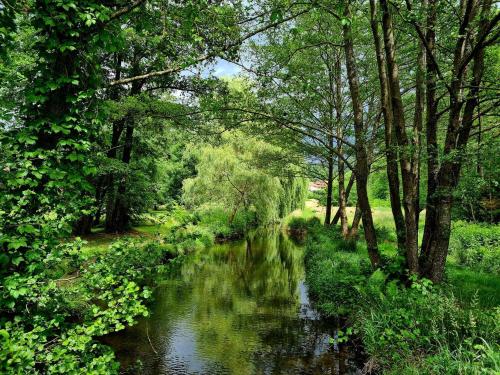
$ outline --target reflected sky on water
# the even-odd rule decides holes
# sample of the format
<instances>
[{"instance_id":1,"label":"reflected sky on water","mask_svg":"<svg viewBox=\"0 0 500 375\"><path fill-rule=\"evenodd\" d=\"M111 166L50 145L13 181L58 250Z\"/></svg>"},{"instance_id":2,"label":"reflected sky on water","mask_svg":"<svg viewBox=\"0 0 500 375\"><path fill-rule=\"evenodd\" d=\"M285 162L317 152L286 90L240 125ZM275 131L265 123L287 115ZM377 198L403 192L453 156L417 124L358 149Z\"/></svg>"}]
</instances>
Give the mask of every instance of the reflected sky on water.
<instances>
[{"instance_id":1,"label":"reflected sky on water","mask_svg":"<svg viewBox=\"0 0 500 375\"><path fill-rule=\"evenodd\" d=\"M160 283L155 292L155 300L151 309L151 316L142 320L135 326L107 337L104 341L112 346L122 365L122 371L134 374L313 374L353 374L358 372L350 355L346 350L336 351L329 342L334 335L334 325L325 323L311 306L304 281L303 249L297 246L276 228L252 232L245 240L214 246L208 250L189 256L171 278Z\"/></svg>"}]
</instances>

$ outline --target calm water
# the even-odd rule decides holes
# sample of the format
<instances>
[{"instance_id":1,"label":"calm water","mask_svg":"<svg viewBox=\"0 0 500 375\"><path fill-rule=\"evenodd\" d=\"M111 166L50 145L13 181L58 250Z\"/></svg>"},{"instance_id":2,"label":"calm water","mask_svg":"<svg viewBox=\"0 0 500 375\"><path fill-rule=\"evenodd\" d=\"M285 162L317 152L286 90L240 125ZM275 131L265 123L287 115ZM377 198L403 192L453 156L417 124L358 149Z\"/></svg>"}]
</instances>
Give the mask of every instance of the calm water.
<instances>
[{"instance_id":1,"label":"calm water","mask_svg":"<svg viewBox=\"0 0 500 375\"><path fill-rule=\"evenodd\" d=\"M174 277L161 283L156 290L151 316L141 321L135 326L106 338L106 342L114 348L124 372L143 374L358 374L348 350L334 348L329 342L335 333L333 324L322 321L310 304L307 289L304 283L303 251L278 230L260 230L250 235L246 240L215 246L209 250L188 257Z\"/></svg>"}]
</instances>

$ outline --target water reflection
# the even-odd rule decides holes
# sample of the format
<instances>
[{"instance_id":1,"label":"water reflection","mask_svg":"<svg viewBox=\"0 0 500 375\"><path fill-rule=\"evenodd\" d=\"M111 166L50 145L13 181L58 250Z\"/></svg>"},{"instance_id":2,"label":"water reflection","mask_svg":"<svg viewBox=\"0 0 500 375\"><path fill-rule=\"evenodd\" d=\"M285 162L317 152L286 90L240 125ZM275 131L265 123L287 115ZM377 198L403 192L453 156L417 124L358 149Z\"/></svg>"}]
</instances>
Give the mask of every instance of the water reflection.
<instances>
[{"instance_id":1,"label":"water reflection","mask_svg":"<svg viewBox=\"0 0 500 375\"><path fill-rule=\"evenodd\" d=\"M344 351L336 353L328 342L333 333L331 326L324 323L310 306L306 287L303 282L303 251L295 245L278 230L260 230L251 234L243 241L215 246L209 251L204 251L189 257L179 270L178 275L162 283L157 289L151 316L133 327L107 338L107 342L114 347L123 370L130 373L149 374L326 374L355 373L355 367ZM138 359L143 364L139 367L134 365Z\"/></svg>"}]
</instances>

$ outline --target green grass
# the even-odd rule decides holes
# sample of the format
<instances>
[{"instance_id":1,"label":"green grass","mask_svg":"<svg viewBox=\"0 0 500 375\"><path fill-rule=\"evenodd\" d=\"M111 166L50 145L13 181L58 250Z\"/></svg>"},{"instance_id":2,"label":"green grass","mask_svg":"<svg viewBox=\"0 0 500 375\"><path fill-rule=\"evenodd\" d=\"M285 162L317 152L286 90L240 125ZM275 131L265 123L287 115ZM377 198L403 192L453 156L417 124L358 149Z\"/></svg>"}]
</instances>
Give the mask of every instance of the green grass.
<instances>
[{"instance_id":1,"label":"green grass","mask_svg":"<svg viewBox=\"0 0 500 375\"><path fill-rule=\"evenodd\" d=\"M448 258L446 282L435 286L427 280L417 280L409 287L399 281L399 263L389 261L384 269L372 273L361 231L357 246L353 246L341 238L338 228L326 228L317 220L305 221L307 233L305 251L306 280L317 309L327 316L341 316L348 317L347 321L363 344L364 349L371 361L382 373L399 374L464 374L497 373L500 369L498 339L498 307L500 303L500 277L493 273L487 273L475 268L459 265L455 253ZM373 208L374 219L377 229L380 250L383 255L393 259L397 252L390 208ZM325 213L316 209L316 214Z\"/></svg>"},{"instance_id":2,"label":"green grass","mask_svg":"<svg viewBox=\"0 0 500 375\"><path fill-rule=\"evenodd\" d=\"M454 293L461 302L469 304L476 298L479 305L486 308L500 306L500 277L496 276L496 275L484 273L473 270L448 262L447 269L448 280L453 289Z\"/></svg>"},{"instance_id":3,"label":"green grass","mask_svg":"<svg viewBox=\"0 0 500 375\"><path fill-rule=\"evenodd\" d=\"M465 304L470 304L475 298L477 303L482 307L488 308L496 306L500 306L500 276L475 270L459 265L457 260L455 254L448 255L446 271L448 278L448 282L451 286L457 298ZM385 228L392 233L395 230L391 208L389 207L372 207L372 212L375 225L380 228ZM295 216L301 216L308 219L316 215L322 222L324 218L324 207L318 206L309 200L304 210L294 213ZM380 241L379 246L381 252L385 255L391 257L397 254L396 244L391 241ZM419 238L422 239L425 216L425 210L420 214L419 231ZM354 211L353 208L348 208L348 218L351 223ZM364 244L361 240L358 246L362 252L366 252ZM336 211L336 207L334 207L334 212Z\"/></svg>"},{"instance_id":4,"label":"green grass","mask_svg":"<svg viewBox=\"0 0 500 375\"><path fill-rule=\"evenodd\" d=\"M84 236L82 239L86 241L86 243L81 249L85 254L90 256L95 255L107 251L108 247L119 237L117 236L112 236L96 234L93 234L88 236Z\"/></svg>"},{"instance_id":5,"label":"green grass","mask_svg":"<svg viewBox=\"0 0 500 375\"><path fill-rule=\"evenodd\" d=\"M137 231L138 232L143 233L149 235L163 235L168 234L168 233L172 227L174 227L176 223L173 219L169 219L168 222L167 222L160 224L145 224L133 227L133 229Z\"/></svg>"},{"instance_id":6,"label":"green grass","mask_svg":"<svg viewBox=\"0 0 500 375\"><path fill-rule=\"evenodd\" d=\"M115 241L121 238L132 237L152 237L158 235L162 236L169 233L170 229L176 225L177 223L174 218L167 216L171 211L163 210L159 210L157 211L151 211L142 218L140 224L132 227L128 232L117 234L107 234L102 227L94 228L92 230L92 234L82 237L87 243L82 247L82 251L90 255L95 255L105 251Z\"/></svg>"}]
</instances>

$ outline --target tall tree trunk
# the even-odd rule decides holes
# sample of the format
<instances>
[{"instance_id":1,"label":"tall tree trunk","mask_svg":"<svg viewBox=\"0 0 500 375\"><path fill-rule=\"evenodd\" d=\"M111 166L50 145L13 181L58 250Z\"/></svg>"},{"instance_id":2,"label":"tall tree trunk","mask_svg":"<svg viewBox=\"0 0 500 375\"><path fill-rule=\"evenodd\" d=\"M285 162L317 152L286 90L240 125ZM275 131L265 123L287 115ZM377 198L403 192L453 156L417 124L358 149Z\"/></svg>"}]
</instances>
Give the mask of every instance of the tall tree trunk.
<instances>
[{"instance_id":1,"label":"tall tree trunk","mask_svg":"<svg viewBox=\"0 0 500 375\"><path fill-rule=\"evenodd\" d=\"M347 201L345 187L345 162L338 156L338 166L337 164L338 172L338 189L339 199L338 199L341 227L341 233L345 239L348 235L348 223L346 207L347 205ZM341 89L342 85L341 76L341 58L340 53L336 58L334 69L335 83L335 97L336 127L337 137L342 140L343 137L342 110L342 96ZM343 143L337 140L337 150L339 156L343 154Z\"/></svg>"},{"instance_id":2,"label":"tall tree trunk","mask_svg":"<svg viewBox=\"0 0 500 375\"><path fill-rule=\"evenodd\" d=\"M397 144L394 135L393 115L392 110L389 92L389 86L382 45L379 33L376 0L370 0L371 20L371 27L374 40L380 85L381 97L381 106L384 119L386 166L386 171L388 179L389 191L392 212L396 230L398 247L400 251L404 251L406 244L406 231L404 217L402 211L400 198L399 177L397 159Z\"/></svg>"},{"instance_id":3,"label":"tall tree trunk","mask_svg":"<svg viewBox=\"0 0 500 375\"><path fill-rule=\"evenodd\" d=\"M362 105L359 90L359 82L353 47L352 27L348 22L343 25L343 34L346 66L350 91L353 110L355 137L356 159L356 183L359 207L361 211L367 249L373 269L379 267L380 263L380 256L378 248L376 234L370 205L368 197L367 186L369 169L367 153L365 141L366 136L363 124L363 116ZM344 12L344 16L349 19L351 15L349 6L347 5Z\"/></svg>"},{"instance_id":4,"label":"tall tree trunk","mask_svg":"<svg viewBox=\"0 0 500 375\"><path fill-rule=\"evenodd\" d=\"M115 177L110 174L108 178L109 186L109 196L106 210L105 231L109 233L126 231L130 225L130 216L128 204L125 197L127 189L127 178L122 178L117 182L117 186L115 189ZM108 157L112 158L116 157L120 137L125 129L125 136L122 154L122 162L129 165L133 146L134 118L128 119L124 118L113 124L112 146L108 153ZM130 95L136 95L140 93L143 85L143 81L137 81L132 83L130 91ZM139 71L138 63L134 54L134 61L132 71L135 76ZM117 68L117 75L120 74L121 69ZM119 60L118 67L121 67L121 60ZM115 96L118 97L117 91Z\"/></svg>"},{"instance_id":5,"label":"tall tree trunk","mask_svg":"<svg viewBox=\"0 0 500 375\"><path fill-rule=\"evenodd\" d=\"M91 230L93 221L93 216L91 215L82 215L73 225L73 229L72 234L76 236L85 235L91 234Z\"/></svg>"},{"instance_id":6,"label":"tall tree trunk","mask_svg":"<svg viewBox=\"0 0 500 375\"><path fill-rule=\"evenodd\" d=\"M328 153L328 172L327 191L326 212L324 225L330 227L331 221L333 198L333 181L334 159L333 146L334 148L334 138L333 134L334 130L334 113L333 115L334 107L334 73L331 58L326 50L325 53L320 55L328 72L328 79L329 89L327 95L329 99L328 104L327 127L328 131L327 140L329 148Z\"/></svg>"},{"instance_id":7,"label":"tall tree trunk","mask_svg":"<svg viewBox=\"0 0 500 375\"><path fill-rule=\"evenodd\" d=\"M107 209L112 210L112 203L114 200L115 193L113 185L114 176L110 173L99 177L96 182L96 190L95 199L96 211L92 220L92 226L98 225L100 221L103 206L107 204ZM112 123L112 134L110 146L106 154L108 159L115 159L117 155L117 151L119 146L119 140L124 128L125 119L120 119ZM121 78L122 66L122 56L119 52L114 55L115 61L115 70L114 79L117 80ZM119 86L112 88L109 93L109 99L117 101L119 98Z\"/></svg>"},{"instance_id":8,"label":"tall tree trunk","mask_svg":"<svg viewBox=\"0 0 500 375\"><path fill-rule=\"evenodd\" d=\"M416 149L418 143L414 143L415 139L409 140L406 131L404 109L400 91L399 74L398 65L396 61L396 52L393 28L392 17L386 0L380 0L382 12L382 26L384 38L384 43L390 94L394 125L398 143L400 150L399 155L403 189L403 201L406 235L406 241L405 246L407 267L411 273L418 273L418 222L416 222L418 211L417 203L418 185L419 181L418 174L418 163L415 163L415 155L419 155ZM418 138L418 131L416 135Z\"/></svg>"},{"instance_id":9,"label":"tall tree trunk","mask_svg":"<svg viewBox=\"0 0 500 375\"><path fill-rule=\"evenodd\" d=\"M415 219L418 239L419 220L420 214L420 162L422 150L422 145L421 136L423 128L423 122L425 107L425 75L426 57L425 48L421 40L418 47L418 60L416 76L415 105L414 116L413 137L412 144L415 145L416 149L413 154L413 166L416 176L416 194L415 201L416 215ZM423 0L422 5L425 9L428 5L428 0Z\"/></svg>"},{"instance_id":10,"label":"tall tree trunk","mask_svg":"<svg viewBox=\"0 0 500 375\"><path fill-rule=\"evenodd\" d=\"M127 179L124 177L119 180L116 192L116 196L112 196L113 200L111 206L111 210L106 212L106 218L105 229L107 233L122 232L129 228L130 221L129 210L125 198ZM126 123L125 137L122 158L122 162L129 165L132 150L134 125L133 120L128 120Z\"/></svg>"},{"instance_id":11,"label":"tall tree trunk","mask_svg":"<svg viewBox=\"0 0 500 375\"><path fill-rule=\"evenodd\" d=\"M345 186L345 181L344 164L342 160L338 157L338 184L339 192L338 190L339 196L339 208L338 208L341 225L341 232L344 238L348 235L348 223L346 205L347 207L347 200Z\"/></svg>"},{"instance_id":12,"label":"tall tree trunk","mask_svg":"<svg viewBox=\"0 0 500 375\"><path fill-rule=\"evenodd\" d=\"M355 179L355 173L352 173L348 182L348 184L345 190L345 194L346 198L345 197L346 205L347 207L347 204L352 187L354 185ZM331 225L337 225L341 215L340 208L338 208L336 213L332 221Z\"/></svg>"},{"instance_id":13,"label":"tall tree trunk","mask_svg":"<svg viewBox=\"0 0 500 375\"><path fill-rule=\"evenodd\" d=\"M328 171L327 186L326 209L324 225L329 226L331 222L332 204L333 181L333 168L334 158L332 152L329 151L328 160Z\"/></svg>"},{"instance_id":14,"label":"tall tree trunk","mask_svg":"<svg viewBox=\"0 0 500 375\"><path fill-rule=\"evenodd\" d=\"M436 10L436 0L429 0L427 14L427 29L425 37L427 46L426 53L426 148L427 170L427 189L426 204L425 223L419 264L423 267L422 261L427 258L429 249L431 232L435 226L436 210L434 202L436 198L435 195L437 180L438 164L437 125L437 114L438 104L436 98L436 90L437 68L432 58L435 51L435 27L437 15Z\"/></svg>"},{"instance_id":15,"label":"tall tree trunk","mask_svg":"<svg viewBox=\"0 0 500 375\"><path fill-rule=\"evenodd\" d=\"M115 184L116 180L114 175L111 173L104 177L105 182L104 183L107 187L107 199L106 208L105 231L110 233L118 231L114 223L115 219L114 216L115 205L117 197L117 187ZM127 125L124 118L113 122L111 146L106 156L111 159L116 159L119 146L119 141L124 129Z\"/></svg>"},{"instance_id":16,"label":"tall tree trunk","mask_svg":"<svg viewBox=\"0 0 500 375\"><path fill-rule=\"evenodd\" d=\"M462 63L464 51L462 41L457 40L454 67L454 74L450 96L450 115L444 149L445 157L437 175L435 195L433 202L435 208L433 222L433 227L429 228L429 234L422 246L423 247L420 261L422 266L421 275L435 282L441 281L443 276L448 252L451 229L451 212L453 200L453 192L459 181L460 171L465 155L465 150L470 136L475 110L479 101L478 97L484 69L484 47L479 47L473 59L472 77L469 92L465 101L465 107L462 114L461 108L464 102L460 98L461 94L463 77L459 67ZM491 1L484 1L482 10L479 35L485 32L488 25L487 16L491 8ZM462 25L465 30L468 25L467 19L472 17L465 12Z\"/></svg>"}]
</instances>

